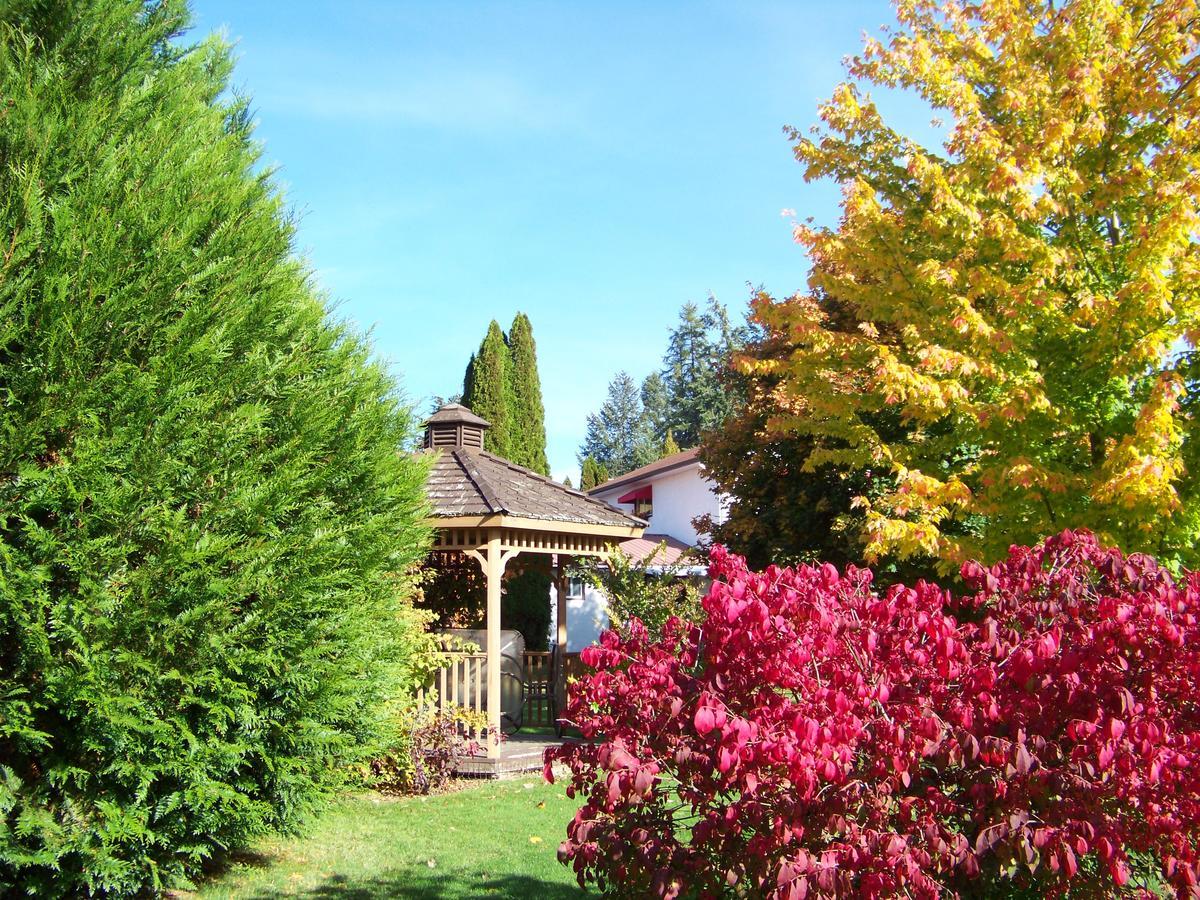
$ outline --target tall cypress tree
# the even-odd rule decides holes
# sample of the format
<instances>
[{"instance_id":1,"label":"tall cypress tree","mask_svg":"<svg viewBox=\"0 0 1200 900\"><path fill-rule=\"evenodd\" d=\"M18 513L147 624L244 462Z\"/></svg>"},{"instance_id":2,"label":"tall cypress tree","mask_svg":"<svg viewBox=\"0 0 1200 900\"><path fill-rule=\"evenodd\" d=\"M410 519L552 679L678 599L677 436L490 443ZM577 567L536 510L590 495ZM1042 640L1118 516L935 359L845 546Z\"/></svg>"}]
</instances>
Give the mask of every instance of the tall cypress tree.
<instances>
[{"instance_id":1,"label":"tall cypress tree","mask_svg":"<svg viewBox=\"0 0 1200 900\"><path fill-rule=\"evenodd\" d=\"M514 449L512 434L512 414L513 408L510 352L504 335L497 322L493 320L468 370L464 381L463 404L490 423L491 427L485 433L485 449L500 456L511 459Z\"/></svg>"},{"instance_id":2,"label":"tall cypress tree","mask_svg":"<svg viewBox=\"0 0 1200 900\"><path fill-rule=\"evenodd\" d=\"M549 474L546 446L545 414L536 357L536 346L530 321L524 313L517 313L507 337L511 361L511 397L512 401L511 436L512 461L545 475Z\"/></svg>"},{"instance_id":3,"label":"tall cypress tree","mask_svg":"<svg viewBox=\"0 0 1200 900\"><path fill-rule=\"evenodd\" d=\"M124 896L168 889L213 852L297 821L336 777L384 737L420 636L408 599L408 569L425 555L423 463L396 450L412 437L413 419L363 342L329 317L292 247L294 233L271 177L263 173L245 105L228 99L229 48L215 39L189 49L175 40L188 21L183 3L133 0L11 0L0 5L0 236L0 896Z\"/></svg>"}]
</instances>

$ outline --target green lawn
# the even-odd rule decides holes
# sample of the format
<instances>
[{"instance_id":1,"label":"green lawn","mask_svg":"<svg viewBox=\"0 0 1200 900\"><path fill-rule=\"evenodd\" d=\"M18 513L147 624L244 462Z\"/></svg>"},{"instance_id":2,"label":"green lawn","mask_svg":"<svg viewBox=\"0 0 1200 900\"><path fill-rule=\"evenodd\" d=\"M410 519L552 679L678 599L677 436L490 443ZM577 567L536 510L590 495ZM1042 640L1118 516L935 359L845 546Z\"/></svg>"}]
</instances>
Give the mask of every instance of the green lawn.
<instances>
[{"instance_id":1,"label":"green lawn","mask_svg":"<svg viewBox=\"0 0 1200 900\"><path fill-rule=\"evenodd\" d=\"M225 898L262 898L287 895L315 898L471 898L483 896L519 898L577 898L582 896L569 869L558 864L555 851L576 808L560 786L545 785L539 777L472 783L459 792L434 797L393 799L369 794L346 798L332 805L303 838L268 840L201 885L198 893L181 895L198 900Z\"/></svg>"}]
</instances>

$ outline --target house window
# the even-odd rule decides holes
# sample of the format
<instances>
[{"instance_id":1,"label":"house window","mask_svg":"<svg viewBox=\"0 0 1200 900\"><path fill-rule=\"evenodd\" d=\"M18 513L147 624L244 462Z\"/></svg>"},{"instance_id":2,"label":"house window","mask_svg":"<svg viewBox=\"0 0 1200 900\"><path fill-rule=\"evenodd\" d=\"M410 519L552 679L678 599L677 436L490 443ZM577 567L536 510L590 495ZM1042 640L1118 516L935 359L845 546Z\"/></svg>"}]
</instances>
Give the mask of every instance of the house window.
<instances>
[{"instance_id":1,"label":"house window","mask_svg":"<svg viewBox=\"0 0 1200 900\"><path fill-rule=\"evenodd\" d=\"M617 503L632 503L634 516L648 520L652 514L652 485L644 485L622 495L618 499Z\"/></svg>"},{"instance_id":2,"label":"house window","mask_svg":"<svg viewBox=\"0 0 1200 900\"><path fill-rule=\"evenodd\" d=\"M584 583L582 578L573 576L568 578L567 599L580 600L584 598Z\"/></svg>"}]
</instances>

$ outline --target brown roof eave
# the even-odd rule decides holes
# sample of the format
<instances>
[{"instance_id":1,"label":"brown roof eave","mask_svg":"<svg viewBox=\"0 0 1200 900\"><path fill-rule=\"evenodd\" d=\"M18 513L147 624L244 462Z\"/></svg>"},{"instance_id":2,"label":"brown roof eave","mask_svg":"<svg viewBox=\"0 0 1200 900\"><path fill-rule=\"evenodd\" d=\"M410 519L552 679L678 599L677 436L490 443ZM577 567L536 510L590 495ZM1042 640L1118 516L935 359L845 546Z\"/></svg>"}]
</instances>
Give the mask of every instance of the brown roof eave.
<instances>
[{"instance_id":1,"label":"brown roof eave","mask_svg":"<svg viewBox=\"0 0 1200 900\"><path fill-rule=\"evenodd\" d=\"M660 475L678 470L693 465L701 465L697 455L692 455L671 464L656 468L651 464L642 468L610 480L589 490L588 495L593 497L600 492L605 492L634 485L648 481Z\"/></svg>"}]
</instances>

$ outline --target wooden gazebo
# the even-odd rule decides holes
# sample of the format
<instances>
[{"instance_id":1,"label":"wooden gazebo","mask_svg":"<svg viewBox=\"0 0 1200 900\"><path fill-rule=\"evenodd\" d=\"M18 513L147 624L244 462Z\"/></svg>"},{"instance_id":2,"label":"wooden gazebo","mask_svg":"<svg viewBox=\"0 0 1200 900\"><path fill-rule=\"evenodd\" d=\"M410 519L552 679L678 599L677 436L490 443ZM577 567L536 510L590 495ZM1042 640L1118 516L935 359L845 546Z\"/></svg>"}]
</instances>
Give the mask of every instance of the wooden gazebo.
<instances>
[{"instance_id":1,"label":"wooden gazebo","mask_svg":"<svg viewBox=\"0 0 1200 900\"><path fill-rule=\"evenodd\" d=\"M557 595L556 676L555 693L561 710L565 694L564 655L567 643L566 560L571 557L607 555L617 542L642 536L646 522L483 450L483 437L489 423L460 404L443 405L425 424L425 449L438 452L426 487L433 514L428 521L435 527L434 554L462 554L479 562L486 582L486 710L488 726L488 757L499 760L501 715L501 611L502 583L506 566L518 554L550 555Z\"/></svg>"}]
</instances>

